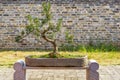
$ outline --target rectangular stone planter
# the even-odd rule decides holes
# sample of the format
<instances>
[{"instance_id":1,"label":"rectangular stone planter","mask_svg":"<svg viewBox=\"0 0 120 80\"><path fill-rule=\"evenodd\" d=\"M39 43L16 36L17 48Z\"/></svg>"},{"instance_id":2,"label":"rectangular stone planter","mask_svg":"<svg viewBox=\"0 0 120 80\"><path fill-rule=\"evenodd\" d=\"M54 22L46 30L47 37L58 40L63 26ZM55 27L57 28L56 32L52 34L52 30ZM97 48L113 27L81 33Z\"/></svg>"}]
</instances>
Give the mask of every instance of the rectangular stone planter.
<instances>
[{"instance_id":1,"label":"rectangular stone planter","mask_svg":"<svg viewBox=\"0 0 120 80\"><path fill-rule=\"evenodd\" d=\"M99 68L99 64L94 60L89 60L87 66L88 67L33 67L27 66L25 62L22 60L20 60L16 62L13 67L15 71L14 74L14 80L28 80L26 77L26 70L29 69L53 69L51 70L56 69L75 69L79 70L82 69L86 69L86 80L99 80L99 72L97 71Z\"/></svg>"},{"instance_id":2,"label":"rectangular stone planter","mask_svg":"<svg viewBox=\"0 0 120 80\"><path fill-rule=\"evenodd\" d=\"M30 56L26 56L28 57L25 57L25 61L27 66L34 67L82 67L86 66L86 65L88 61L86 60L88 60L87 57L87 56L79 58L31 58Z\"/></svg>"}]
</instances>

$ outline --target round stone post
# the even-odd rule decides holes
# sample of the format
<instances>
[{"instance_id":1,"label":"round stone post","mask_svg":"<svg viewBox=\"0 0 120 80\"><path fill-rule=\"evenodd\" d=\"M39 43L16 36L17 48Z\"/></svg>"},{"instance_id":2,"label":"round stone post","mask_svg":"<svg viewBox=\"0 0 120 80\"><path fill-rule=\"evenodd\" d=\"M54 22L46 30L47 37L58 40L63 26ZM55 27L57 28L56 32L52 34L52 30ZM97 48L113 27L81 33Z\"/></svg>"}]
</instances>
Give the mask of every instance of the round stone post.
<instances>
[{"instance_id":1,"label":"round stone post","mask_svg":"<svg viewBox=\"0 0 120 80\"><path fill-rule=\"evenodd\" d=\"M16 62L13 67L15 71L14 74L14 80L26 80L26 69L24 69L25 65L24 61L22 60L20 60Z\"/></svg>"},{"instance_id":2,"label":"round stone post","mask_svg":"<svg viewBox=\"0 0 120 80\"><path fill-rule=\"evenodd\" d=\"M88 68L86 74L87 74L86 79L89 80L99 80L99 73L97 71L99 68L99 64L94 60L90 60L88 64Z\"/></svg>"}]
</instances>

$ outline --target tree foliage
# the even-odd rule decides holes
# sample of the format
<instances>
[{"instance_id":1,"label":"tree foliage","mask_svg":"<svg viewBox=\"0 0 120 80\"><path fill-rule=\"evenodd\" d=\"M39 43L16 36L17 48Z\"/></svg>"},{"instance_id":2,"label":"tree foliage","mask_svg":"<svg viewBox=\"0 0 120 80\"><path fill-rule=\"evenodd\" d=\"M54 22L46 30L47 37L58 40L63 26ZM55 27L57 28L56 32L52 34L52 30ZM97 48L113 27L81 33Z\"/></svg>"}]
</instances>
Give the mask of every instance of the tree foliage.
<instances>
[{"instance_id":1,"label":"tree foliage","mask_svg":"<svg viewBox=\"0 0 120 80\"><path fill-rule=\"evenodd\" d=\"M15 38L16 42L19 42L23 40L23 38L27 37L29 34L33 34L34 35L42 38L53 45L53 50L52 55L56 55L57 52L58 54L57 40L58 42L57 37L57 35L60 33L62 28L61 29L62 25L62 19L58 19L58 21L56 23L52 22L51 6L51 4L49 3L44 2L43 4L42 2L42 7L43 9L42 14L44 18L41 19L32 17L31 15L26 16L27 21L28 19L28 25L24 28L26 29L22 31L20 35L19 35ZM66 32L66 40L68 40L68 42L72 42L73 37L71 34L70 36L68 32Z\"/></svg>"}]
</instances>

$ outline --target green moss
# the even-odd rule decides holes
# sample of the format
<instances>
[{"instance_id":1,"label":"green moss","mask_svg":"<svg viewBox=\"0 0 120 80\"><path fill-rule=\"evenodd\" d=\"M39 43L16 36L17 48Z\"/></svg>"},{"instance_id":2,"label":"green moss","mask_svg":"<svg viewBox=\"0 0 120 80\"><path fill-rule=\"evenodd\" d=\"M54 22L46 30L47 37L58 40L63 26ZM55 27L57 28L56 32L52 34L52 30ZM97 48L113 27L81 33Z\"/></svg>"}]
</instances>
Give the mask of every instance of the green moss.
<instances>
[{"instance_id":1,"label":"green moss","mask_svg":"<svg viewBox=\"0 0 120 80\"><path fill-rule=\"evenodd\" d=\"M53 57L52 58L78 58L86 56L84 55L78 55L66 54L61 54L57 55L53 55L55 56ZM34 58L51 58L49 55L50 54L45 54L43 55L32 55L29 57Z\"/></svg>"}]
</instances>

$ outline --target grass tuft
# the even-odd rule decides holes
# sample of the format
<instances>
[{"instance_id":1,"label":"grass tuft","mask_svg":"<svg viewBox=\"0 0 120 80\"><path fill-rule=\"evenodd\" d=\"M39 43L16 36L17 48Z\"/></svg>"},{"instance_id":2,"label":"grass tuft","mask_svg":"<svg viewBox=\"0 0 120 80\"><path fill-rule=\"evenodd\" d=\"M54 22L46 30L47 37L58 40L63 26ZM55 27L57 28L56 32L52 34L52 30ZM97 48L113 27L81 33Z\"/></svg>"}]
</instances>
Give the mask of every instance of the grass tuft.
<instances>
[{"instance_id":1,"label":"grass tuft","mask_svg":"<svg viewBox=\"0 0 120 80\"><path fill-rule=\"evenodd\" d=\"M111 43L107 44L109 43L98 42L96 43L90 42L89 44L85 45L80 45L68 44L64 44L58 49L61 51L70 51L74 52L72 51L86 52L109 52L120 51L120 47L116 46L118 45L114 45Z\"/></svg>"}]
</instances>

